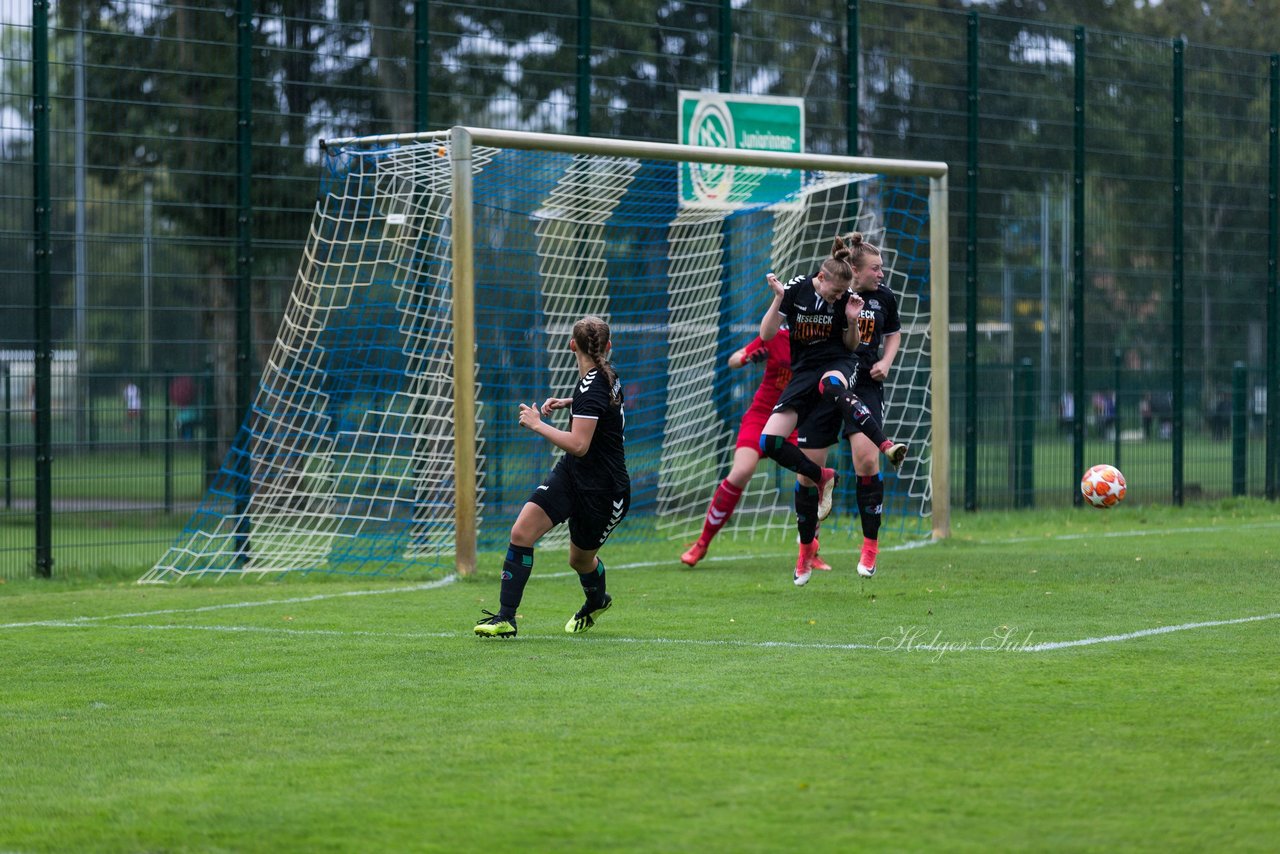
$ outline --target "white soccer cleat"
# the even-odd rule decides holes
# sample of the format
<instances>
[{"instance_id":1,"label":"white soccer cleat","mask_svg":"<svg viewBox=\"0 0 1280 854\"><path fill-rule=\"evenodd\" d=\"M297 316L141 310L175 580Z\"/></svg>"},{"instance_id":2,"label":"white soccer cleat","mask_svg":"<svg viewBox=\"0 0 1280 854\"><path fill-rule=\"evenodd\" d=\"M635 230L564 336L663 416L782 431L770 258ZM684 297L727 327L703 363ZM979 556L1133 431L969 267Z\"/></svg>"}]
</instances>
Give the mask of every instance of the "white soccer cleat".
<instances>
[{"instance_id":1,"label":"white soccer cleat","mask_svg":"<svg viewBox=\"0 0 1280 854\"><path fill-rule=\"evenodd\" d=\"M833 503L834 491L839 479L838 475L834 469L823 468L818 484L819 492L819 501L817 517L819 521L824 520L829 516Z\"/></svg>"}]
</instances>

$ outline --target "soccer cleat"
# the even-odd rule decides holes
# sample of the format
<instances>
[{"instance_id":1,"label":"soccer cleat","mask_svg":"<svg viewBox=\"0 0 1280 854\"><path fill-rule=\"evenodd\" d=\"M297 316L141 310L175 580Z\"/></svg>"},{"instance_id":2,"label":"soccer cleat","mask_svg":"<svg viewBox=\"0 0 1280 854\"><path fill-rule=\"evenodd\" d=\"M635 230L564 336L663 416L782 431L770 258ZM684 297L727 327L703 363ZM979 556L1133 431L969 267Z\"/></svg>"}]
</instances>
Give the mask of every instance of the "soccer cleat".
<instances>
[{"instance_id":1,"label":"soccer cleat","mask_svg":"<svg viewBox=\"0 0 1280 854\"><path fill-rule=\"evenodd\" d=\"M816 537L813 541L813 550L807 561L807 565L811 570L822 571L831 571L832 567L821 558L819 552L819 541Z\"/></svg>"},{"instance_id":2,"label":"soccer cleat","mask_svg":"<svg viewBox=\"0 0 1280 854\"><path fill-rule=\"evenodd\" d=\"M594 626L596 618L611 607L612 597L605 592L601 604L594 608L589 601L566 623L565 629L567 633L582 633Z\"/></svg>"},{"instance_id":3,"label":"soccer cleat","mask_svg":"<svg viewBox=\"0 0 1280 854\"><path fill-rule=\"evenodd\" d=\"M834 469L822 468L818 485L819 491L819 501L817 517L819 521L824 520L829 516L832 508L834 491L839 479L838 475Z\"/></svg>"},{"instance_id":4,"label":"soccer cleat","mask_svg":"<svg viewBox=\"0 0 1280 854\"><path fill-rule=\"evenodd\" d=\"M864 539L860 557L857 567L857 573L860 577L867 578L874 576L876 569L876 561L878 553L878 541Z\"/></svg>"},{"instance_id":5,"label":"soccer cleat","mask_svg":"<svg viewBox=\"0 0 1280 854\"><path fill-rule=\"evenodd\" d=\"M906 445L902 443L894 443L887 449L885 453L890 463L896 471L901 465L905 459L908 449Z\"/></svg>"},{"instance_id":6,"label":"soccer cleat","mask_svg":"<svg viewBox=\"0 0 1280 854\"><path fill-rule=\"evenodd\" d=\"M811 542L807 544L801 543L793 576L793 582L797 587L806 585L810 579L812 569L810 562L816 552L815 544Z\"/></svg>"},{"instance_id":7,"label":"soccer cleat","mask_svg":"<svg viewBox=\"0 0 1280 854\"><path fill-rule=\"evenodd\" d=\"M695 542L682 554L680 560L689 567L694 567L706 555L708 547L700 542Z\"/></svg>"},{"instance_id":8,"label":"soccer cleat","mask_svg":"<svg viewBox=\"0 0 1280 854\"><path fill-rule=\"evenodd\" d=\"M515 617L504 617L485 610L481 611L487 616L479 621L474 628L475 634L482 637L497 637L501 638L514 637L518 634Z\"/></svg>"}]
</instances>

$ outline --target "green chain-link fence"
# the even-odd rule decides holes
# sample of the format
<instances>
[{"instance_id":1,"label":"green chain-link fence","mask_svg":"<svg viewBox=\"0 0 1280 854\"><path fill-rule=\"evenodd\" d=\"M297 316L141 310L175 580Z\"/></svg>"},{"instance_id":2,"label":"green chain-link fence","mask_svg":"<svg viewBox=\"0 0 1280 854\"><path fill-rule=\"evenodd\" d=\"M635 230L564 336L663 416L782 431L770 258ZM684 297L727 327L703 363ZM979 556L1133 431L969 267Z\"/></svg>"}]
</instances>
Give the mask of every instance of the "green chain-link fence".
<instances>
[{"instance_id":1,"label":"green chain-link fence","mask_svg":"<svg viewBox=\"0 0 1280 854\"><path fill-rule=\"evenodd\" d=\"M0 2L0 367L4 484L0 531L0 577L150 563L186 517L230 443L288 296L315 198L320 138L470 125L670 141L676 137L676 92L695 88L805 97L808 150L948 161L952 165L953 505L970 509L1070 503L1082 465L1111 461L1126 470L1137 502L1167 502L1239 494L1276 496L1276 193L1280 79L1275 55L925 5L849 0L795 6L778 1L656 3L583 0L490 3L152 2Z\"/></svg>"}]
</instances>

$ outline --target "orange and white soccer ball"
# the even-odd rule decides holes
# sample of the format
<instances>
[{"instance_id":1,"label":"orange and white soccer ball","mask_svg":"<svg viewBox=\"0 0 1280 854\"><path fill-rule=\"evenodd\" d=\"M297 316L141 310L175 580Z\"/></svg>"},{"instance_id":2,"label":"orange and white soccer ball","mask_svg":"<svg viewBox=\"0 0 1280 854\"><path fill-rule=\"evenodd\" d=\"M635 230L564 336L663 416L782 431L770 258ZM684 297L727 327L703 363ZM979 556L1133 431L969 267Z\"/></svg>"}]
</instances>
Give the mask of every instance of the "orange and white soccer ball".
<instances>
[{"instance_id":1,"label":"orange and white soccer ball","mask_svg":"<svg viewBox=\"0 0 1280 854\"><path fill-rule=\"evenodd\" d=\"M1096 508L1108 508L1114 506L1124 499L1126 492L1126 480L1118 469L1110 465L1100 464L1089 468L1082 478L1080 487L1085 500Z\"/></svg>"}]
</instances>

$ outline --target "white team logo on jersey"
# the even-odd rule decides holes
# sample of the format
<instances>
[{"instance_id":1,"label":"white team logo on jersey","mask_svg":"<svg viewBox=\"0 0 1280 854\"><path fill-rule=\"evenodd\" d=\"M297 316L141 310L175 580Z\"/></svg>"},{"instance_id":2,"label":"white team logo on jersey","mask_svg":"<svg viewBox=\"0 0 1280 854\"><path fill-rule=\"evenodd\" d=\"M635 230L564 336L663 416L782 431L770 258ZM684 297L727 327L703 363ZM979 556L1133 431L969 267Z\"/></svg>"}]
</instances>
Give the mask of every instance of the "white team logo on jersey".
<instances>
[{"instance_id":1,"label":"white team logo on jersey","mask_svg":"<svg viewBox=\"0 0 1280 854\"><path fill-rule=\"evenodd\" d=\"M597 373L597 369L593 369L583 376L578 388L579 392L584 393L588 390Z\"/></svg>"}]
</instances>

